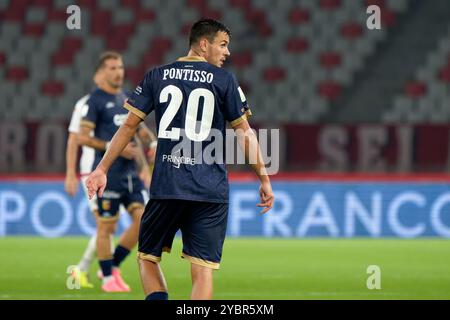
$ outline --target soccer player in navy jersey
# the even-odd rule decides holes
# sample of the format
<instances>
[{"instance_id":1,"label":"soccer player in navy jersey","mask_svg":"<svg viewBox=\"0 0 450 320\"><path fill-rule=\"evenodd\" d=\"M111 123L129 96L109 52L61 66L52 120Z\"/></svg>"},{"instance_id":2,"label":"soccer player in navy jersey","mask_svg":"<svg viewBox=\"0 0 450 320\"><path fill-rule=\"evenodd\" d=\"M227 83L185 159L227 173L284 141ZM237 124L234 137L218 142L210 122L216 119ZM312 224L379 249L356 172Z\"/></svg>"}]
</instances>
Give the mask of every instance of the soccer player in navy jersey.
<instances>
[{"instance_id":1,"label":"soccer player in navy jersey","mask_svg":"<svg viewBox=\"0 0 450 320\"><path fill-rule=\"evenodd\" d=\"M257 140L246 118L251 114L246 99L233 74L221 68L229 54L230 31L224 24L212 19L201 19L192 26L189 37L190 49L188 55L170 64L154 68L149 71L125 104L129 112L125 122L116 133L102 160L88 178L86 184L90 198L98 192L101 197L108 182L107 175L113 162L126 146L139 124L150 112L155 111L158 135L158 144L149 200L141 221L139 240L138 259L142 283L147 300L168 299L167 286L159 264L163 250L170 252L173 239L177 231L181 230L183 243L182 256L191 262L192 290L190 299L211 299L213 294L213 270L219 268L226 231L228 208L228 183L226 167L221 158L211 163L201 161L206 149L211 143L213 134L219 132L224 139L227 121L234 128L246 156L251 157L250 150L257 150L254 164L250 163L261 182L260 191L261 202L257 206L263 207L262 214L273 208L274 197L269 177L265 168ZM192 154L181 148L179 143L183 140L198 147Z\"/></svg>"},{"instance_id":2,"label":"soccer player in navy jersey","mask_svg":"<svg viewBox=\"0 0 450 320\"><path fill-rule=\"evenodd\" d=\"M126 257L137 242L138 238L139 223L144 209L144 199L143 192L145 188L138 176L136 161L144 162L143 154L134 143L130 142L111 167L108 176L109 181L106 192L97 199L96 213L97 235L97 254L102 272L102 290L106 292L125 292L130 291L129 286L122 279L119 267L121 263ZM127 97L122 89L124 74L124 66L120 54L113 52L107 52L101 55L96 70L102 74L103 80L90 95L82 109L82 117L78 137L78 144L96 149L91 169L95 168L100 161L110 140L127 117L127 111L122 107ZM123 232L113 254L111 253L110 237L114 234L119 214L120 205L124 206L133 219L129 228ZM147 165L144 171L149 173Z\"/></svg>"}]
</instances>

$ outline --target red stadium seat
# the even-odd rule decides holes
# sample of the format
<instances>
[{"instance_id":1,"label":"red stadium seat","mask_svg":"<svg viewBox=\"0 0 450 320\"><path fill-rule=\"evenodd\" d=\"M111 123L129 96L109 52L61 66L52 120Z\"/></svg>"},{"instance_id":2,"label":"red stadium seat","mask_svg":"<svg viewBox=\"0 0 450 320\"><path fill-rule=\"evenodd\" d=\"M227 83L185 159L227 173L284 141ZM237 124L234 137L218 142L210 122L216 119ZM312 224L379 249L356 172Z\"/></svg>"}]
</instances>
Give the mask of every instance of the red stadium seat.
<instances>
[{"instance_id":1,"label":"red stadium seat","mask_svg":"<svg viewBox=\"0 0 450 320\"><path fill-rule=\"evenodd\" d=\"M365 6L367 7L371 5L376 5L380 7L381 8L385 8L385 0L365 0Z\"/></svg>"},{"instance_id":2,"label":"red stadium seat","mask_svg":"<svg viewBox=\"0 0 450 320\"><path fill-rule=\"evenodd\" d=\"M130 79L130 80L133 85L136 85L140 83L140 82L143 78L145 74L147 69L146 68L141 66L136 66L138 67L127 67L126 72L126 78Z\"/></svg>"},{"instance_id":3,"label":"red stadium seat","mask_svg":"<svg viewBox=\"0 0 450 320\"><path fill-rule=\"evenodd\" d=\"M143 22L145 21L148 22L154 21L156 17L156 15L154 11L150 9L142 9L136 12L135 13L135 17L136 21Z\"/></svg>"},{"instance_id":4,"label":"red stadium seat","mask_svg":"<svg viewBox=\"0 0 450 320\"><path fill-rule=\"evenodd\" d=\"M300 37L296 38L294 38L288 39L288 40L286 44L286 49L288 52L295 53L301 53L307 51L309 48L309 43L307 39Z\"/></svg>"},{"instance_id":5,"label":"red stadium seat","mask_svg":"<svg viewBox=\"0 0 450 320\"><path fill-rule=\"evenodd\" d=\"M231 56L231 61L233 65L239 68L243 68L248 66L252 64L252 56L251 52L240 52L238 53L233 53Z\"/></svg>"},{"instance_id":6,"label":"red stadium seat","mask_svg":"<svg viewBox=\"0 0 450 320\"><path fill-rule=\"evenodd\" d=\"M319 57L320 63L321 66L328 69L334 68L340 65L341 63L341 56L339 53L333 52L323 52L325 53L321 53Z\"/></svg>"},{"instance_id":7,"label":"red stadium seat","mask_svg":"<svg viewBox=\"0 0 450 320\"><path fill-rule=\"evenodd\" d=\"M229 0L229 2L230 6L240 8L244 10L247 10L252 7L251 0Z\"/></svg>"},{"instance_id":8,"label":"red stadium seat","mask_svg":"<svg viewBox=\"0 0 450 320\"><path fill-rule=\"evenodd\" d=\"M4 65L6 61L6 54L2 52L0 52L0 65Z\"/></svg>"},{"instance_id":9,"label":"red stadium seat","mask_svg":"<svg viewBox=\"0 0 450 320\"><path fill-rule=\"evenodd\" d=\"M198 10L202 10L206 8L207 8L207 1L205 0L187 0L186 3L188 7L197 8Z\"/></svg>"},{"instance_id":10,"label":"red stadium seat","mask_svg":"<svg viewBox=\"0 0 450 320\"><path fill-rule=\"evenodd\" d=\"M120 38L127 38L131 37L135 30L135 24L133 23L124 23L126 24L115 25L112 29L111 35L112 34L114 34L115 37Z\"/></svg>"},{"instance_id":11,"label":"red stadium seat","mask_svg":"<svg viewBox=\"0 0 450 320\"><path fill-rule=\"evenodd\" d=\"M162 54L158 52L153 52L155 51L151 50L144 55L143 60L143 64L145 69L149 69L151 67L156 66L162 64L163 60L163 58Z\"/></svg>"},{"instance_id":12,"label":"red stadium seat","mask_svg":"<svg viewBox=\"0 0 450 320\"><path fill-rule=\"evenodd\" d=\"M25 16L25 10L18 8L20 9L14 8L16 9L9 9L4 13L3 18L6 21L14 21L21 22L24 20Z\"/></svg>"},{"instance_id":13,"label":"red stadium seat","mask_svg":"<svg viewBox=\"0 0 450 320\"><path fill-rule=\"evenodd\" d=\"M191 23L187 23L183 25L182 25L180 29L180 33L181 35L185 35L185 36L189 35L190 30L192 25Z\"/></svg>"},{"instance_id":14,"label":"red stadium seat","mask_svg":"<svg viewBox=\"0 0 450 320\"><path fill-rule=\"evenodd\" d=\"M15 1L10 1L10 5L8 9L8 11L12 11L19 10L25 11L27 7L31 4L29 0L13 0Z\"/></svg>"},{"instance_id":15,"label":"red stadium seat","mask_svg":"<svg viewBox=\"0 0 450 320\"><path fill-rule=\"evenodd\" d=\"M349 22L342 25L341 29L341 33L344 38L351 39L355 39L361 37L363 33L363 28L359 23L355 22Z\"/></svg>"},{"instance_id":16,"label":"red stadium seat","mask_svg":"<svg viewBox=\"0 0 450 320\"><path fill-rule=\"evenodd\" d=\"M125 51L128 46L128 39L123 37L118 37L114 34L111 34L111 36L107 38L106 42L106 46L107 50L121 51Z\"/></svg>"},{"instance_id":17,"label":"red stadium seat","mask_svg":"<svg viewBox=\"0 0 450 320\"><path fill-rule=\"evenodd\" d=\"M19 66L13 66L9 68L6 73L6 79L8 79L10 81L16 82L20 82L28 78L28 71L25 67Z\"/></svg>"},{"instance_id":18,"label":"red stadium seat","mask_svg":"<svg viewBox=\"0 0 450 320\"><path fill-rule=\"evenodd\" d=\"M397 17L395 12L388 9L383 9L381 14L381 18L382 26L391 27L395 25L396 23Z\"/></svg>"},{"instance_id":19,"label":"red stadium seat","mask_svg":"<svg viewBox=\"0 0 450 320\"><path fill-rule=\"evenodd\" d=\"M46 8L52 8L53 6L53 0L34 0L33 3L34 6L38 6Z\"/></svg>"},{"instance_id":20,"label":"red stadium seat","mask_svg":"<svg viewBox=\"0 0 450 320\"><path fill-rule=\"evenodd\" d=\"M92 13L91 22L91 30L94 35L108 36L109 34L111 23L111 14L109 11L105 10L97 10L99 11L95 11Z\"/></svg>"},{"instance_id":21,"label":"red stadium seat","mask_svg":"<svg viewBox=\"0 0 450 320\"><path fill-rule=\"evenodd\" d=\"M121 0L120 5L121 7L125 7L135 9L133 10L138 11L141 7L141 1L139 0Z\"/></svg>"},{"instance_id":22,"label":"red stadium seat","mask_svg":"<svg viewBox=\"0 0 450 320\"><path fill-rule=\"evenodd\" d=\"M59 96L63 94L64 92L64 84L60 82L52 80L50 80L43 83L41 89L42 94L46 95L47 96Z\"/></svg>"},{"instance_id":23,"label":"red stadium seat","mask_svg":"<svg viewBox=\"0 0 450 320\"><path fill-rule=\"evenodd\" d=\"M412 82L414 81L407 83L405 87L405 94L410 97L413 98L417 98L421 97L425 95L427 91L427 87L426 84L418 81Z\"/></svg>"},{"instance_id":24,"label":"red stadium seat","mask_svg":"<svg viewBox=\"0 0 450 320\"><path fill-rule=\"evenodd\" d=\"M27 24L23 26L23 33L26 35L36 37L41 37L44 32L44 25L39 23L35 23L31 24Z\"/></svg>"},{"instance_id":25,"label":"red stadium seat","mask_svg":"<svg viewBox=\"0 0 450 320\"><path fill-rule=\"evenodd\" d=\"M342 88L340 84L332 80L326 80L328 81L324 81L319 84L319 94L326 99L333 101L334 100L341 94Z\"/></svg>"},{"instance_id":26,"label":"red stadium seat","mask_svg":"<svg viewBox=\"0 0 450 320\"><path fill-rule=\"evenodd\" d=\"M264 79L268 82L277 82L282 80L285 79L286 75L286 73L284 69L280 67L275 66L266 69L263 74Z\"/></svg>"},{"instance_id":27,"label":"red stadium seat","mask_svg":"<svg viewBox=\"0 0 450 320\"><path fill-rule=\"evenodd\" d=\"M67 20L68 16L68 15L65 10L57 10L53 9L55 10L50 11L47 16L47 20L52 21L59 21L64 22Z\"/></svg>"},{"instance_id":28,"label":"red stadium seat","mask_svg":"<svg viewBox=\"0 0 450 320\"><path fill-rule=\"evenodd\" d=\"M308 10L300 8L296 8L292 10L290 10L288 19L290 23L294 25L303 24L309 22L310 18L310 15Z\"/></svg>"},{"instance_id":29,"label":"red stadium seat","mask_svg":"<svg viewBox=\"0 0 450 320\"><path fill-rule=\"evenodd\" d=\"M156 37L152 39L151 43L151 47L152 51L159 53L164 53L172 48L172 43L171 39L164 37Z\"/></svg>"},{"instance_id":30,"label":"red stadium seat","mask_svg":"<svg viewBox=\"0 0 450 320\"><path fill-rule=\"evenodd\" d=\"M204 8L202 9L201 10L201 15L204 17L211 18L217 20L221 20L222 18L222 12L218 10L214 9Z\"/></svg>"},{"instance_id":31,"label":"red stadium seat","mask_svg":"<svg viewBox=\"0 0 450 320\"><path fill-rule=\"evenodd\" d=\"M61 48L62 50L72 52L78 50L82 47L82 39L74 37L68 37L64 38L61 44Z\"/></svg>"},{"instance_id":32,"label":"red stadium seat","mask_svg":"<svg viewBox=\"0 0 450 320\"><path fill-rule=\"evenodd\" d=\"M74 54L69 51L63 50L62 51L55 53L52 58L51 61L53 65L71 65L73 61Z\"/></svg>"},{"instance_id":33,"label":"red stadium seat","mask_svg":"<svg viewBox=\"0 0 450 320\"><path fill-rule=\"evenodd\" d=\"M446 83L450 83L450 67L448 66L446 66L446 67L440 70L439 73L438 77L441 81Z\"/></svg>"},{"instance_id":34,"label":"red stadium seat","mask_svg":"<svg viewBox=\"0 0 450 320\"><path fill-rule=\"evenodd\" d=\"M341 0L320 0L320 7L324 10L334 10L341 6Z\"/></svg>"},{"instance_id":35,"label":"red stadium seat","mask_svg":"<svg viewBox=\"0 0 450 320\"><path fill-rule=\"evenodd\" d=\"M92 10L96 8L96 0L77 0L76 3L76 4L82 8L84 8Z\"/></svg>"},{"instance_id":36,"label":"red stadium seat","mask_svg":"<svg viewBox=\"0 0 450 320\"><path fill-rule=\"evenodd\" d=\"M271 25L267 23L263 23L259 25L258 30L258 34L263 37L266 38L271 36L273 31Z\"/></svg>"}]
</instances>

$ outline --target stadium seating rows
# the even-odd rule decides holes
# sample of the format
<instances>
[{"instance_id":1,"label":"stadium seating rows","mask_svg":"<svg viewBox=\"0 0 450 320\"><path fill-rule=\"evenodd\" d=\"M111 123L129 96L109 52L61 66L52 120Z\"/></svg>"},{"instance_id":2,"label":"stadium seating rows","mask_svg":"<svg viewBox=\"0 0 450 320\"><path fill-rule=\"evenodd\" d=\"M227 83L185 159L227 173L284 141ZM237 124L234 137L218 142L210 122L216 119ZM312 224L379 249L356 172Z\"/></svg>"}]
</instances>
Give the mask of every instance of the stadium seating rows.
<instances>
[{"instance_id":1,"label":"stadium seating rows","mask_svg":"<svg viewBox=\"0 0 450 320\"><path fill-rule=\"evenodd\" d=\"M192 22L203 15L223 20L233 31L233 40L231 46L232 56L227 67L235 72L254 111L254 119L287 122L315 122L328 111L331 102L339 96L344 88L352 84L356 72L362 68L368 56L374 53L377 43L386 37L389 27L377 32L368 32L366 25L366 5L377 4L383 8L383 24L388 27L395 24L396 15L407 10L408 0L285 0L281 1L263 0L233 0L217 1L195 0L174 1L158 0L147 1L133 0L80 0L76 2L81 8L82 20L81 30L67 30L66 25L66 8L72 4L72 0L0 0L0 77L2 84L0 88L4 103L0 108L1 118L28 120L67 119L76 100L92 89L92 71L99 54L108 48L123 53L127 72L127 89L133 89L148 68L169 62L187 52L187 35ZM449 79L450 69L442 72L441 79Z\"/></svg>"},{"instance_id":2,"label":"stadium seating rows","mask_svg":"<svg viewBox=\"0 0 450 320\"><path fill-rule=\"evenodd\" d=\"M405 89L403 94L399 94L394 100L392 108L383 114L383 120L386 122L398 122L417 123L421 122L438 123L448 122L450 119L450 91L449 87L450 81L450 23L447 32L441 39L435 51L429 53L425 64L419 67L415 74L414 80L405 84Z\"/></svg>"}]
</instances>

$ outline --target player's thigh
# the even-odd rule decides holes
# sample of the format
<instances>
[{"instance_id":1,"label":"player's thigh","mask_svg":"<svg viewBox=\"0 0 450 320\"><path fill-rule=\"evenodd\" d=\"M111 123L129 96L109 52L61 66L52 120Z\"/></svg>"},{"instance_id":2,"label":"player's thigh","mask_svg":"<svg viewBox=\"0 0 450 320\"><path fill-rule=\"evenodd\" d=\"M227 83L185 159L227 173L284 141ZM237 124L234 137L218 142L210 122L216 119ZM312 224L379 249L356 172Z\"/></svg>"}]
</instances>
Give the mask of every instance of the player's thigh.
<instances>
[{"instance_id":1,"label":"player's thigh","mask_svg":"<svg viewBox=\"0 0 450 320\"><path fill-rule=\"evenodd\" d=\"M179 200L167 200L151 199L146 206L141 221L139 235L138 257L142 259L155 262L159 262L163 251L170 252L175 235L179 228L180 227L184 209L183 202Z\"/></svg>"},{"instance_id":2,"label":"player's thigh","mask_svg":"<svg viewBox=\"0 0 450 320\"><path fill-rule=\"evenodd\" d=\"M193 263L202 266L214 269L218 269L221 261L222 251L226 233L228 213L228 204L222 203L217 203L197 202L191 201L191 209L186 219L181 227L183 243L183 257L187 258Z\"/></svg>"}]
</instances>

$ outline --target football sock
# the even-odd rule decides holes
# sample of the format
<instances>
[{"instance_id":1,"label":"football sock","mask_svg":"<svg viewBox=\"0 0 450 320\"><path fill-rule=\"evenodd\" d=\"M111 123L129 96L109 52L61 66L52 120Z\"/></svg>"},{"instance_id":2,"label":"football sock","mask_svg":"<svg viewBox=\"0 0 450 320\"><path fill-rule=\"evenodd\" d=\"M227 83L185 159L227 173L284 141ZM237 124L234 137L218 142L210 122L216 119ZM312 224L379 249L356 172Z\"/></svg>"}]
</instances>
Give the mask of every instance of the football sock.
<instances>
[{"instance_id":1,"label":"football sock","mask_svg":"<svg viewBox=\"0 0 450 320\"><path fill-rule=\"evenodd\" d=\"M144 299L147 300L168 300L168 293L166 292L154 292L150 294Z\"/></svg>"},{"instance_id":2,"label":"football sock","mask_svg":"<svg viewBox=\"0 0 450 320\"><path fill-rule=\"evenodd\" d=\"M115 267L119 267L119 266L123 260L127 257L130 252L131 251L124 247L119 244L116 248L114 253L113 258L112 266Z\"/></svg>"},{"instance_id":3,"label":"football sock","mask_svg":"<svg viewBox=\"0 0 450 320\"><path fill-rule=\"evenodd\" d=\"M108 277L112 275L112 259L107 259L109 260L99 260L99 262L102 272L104 278Z\"/></svg>"}]
</instances>

